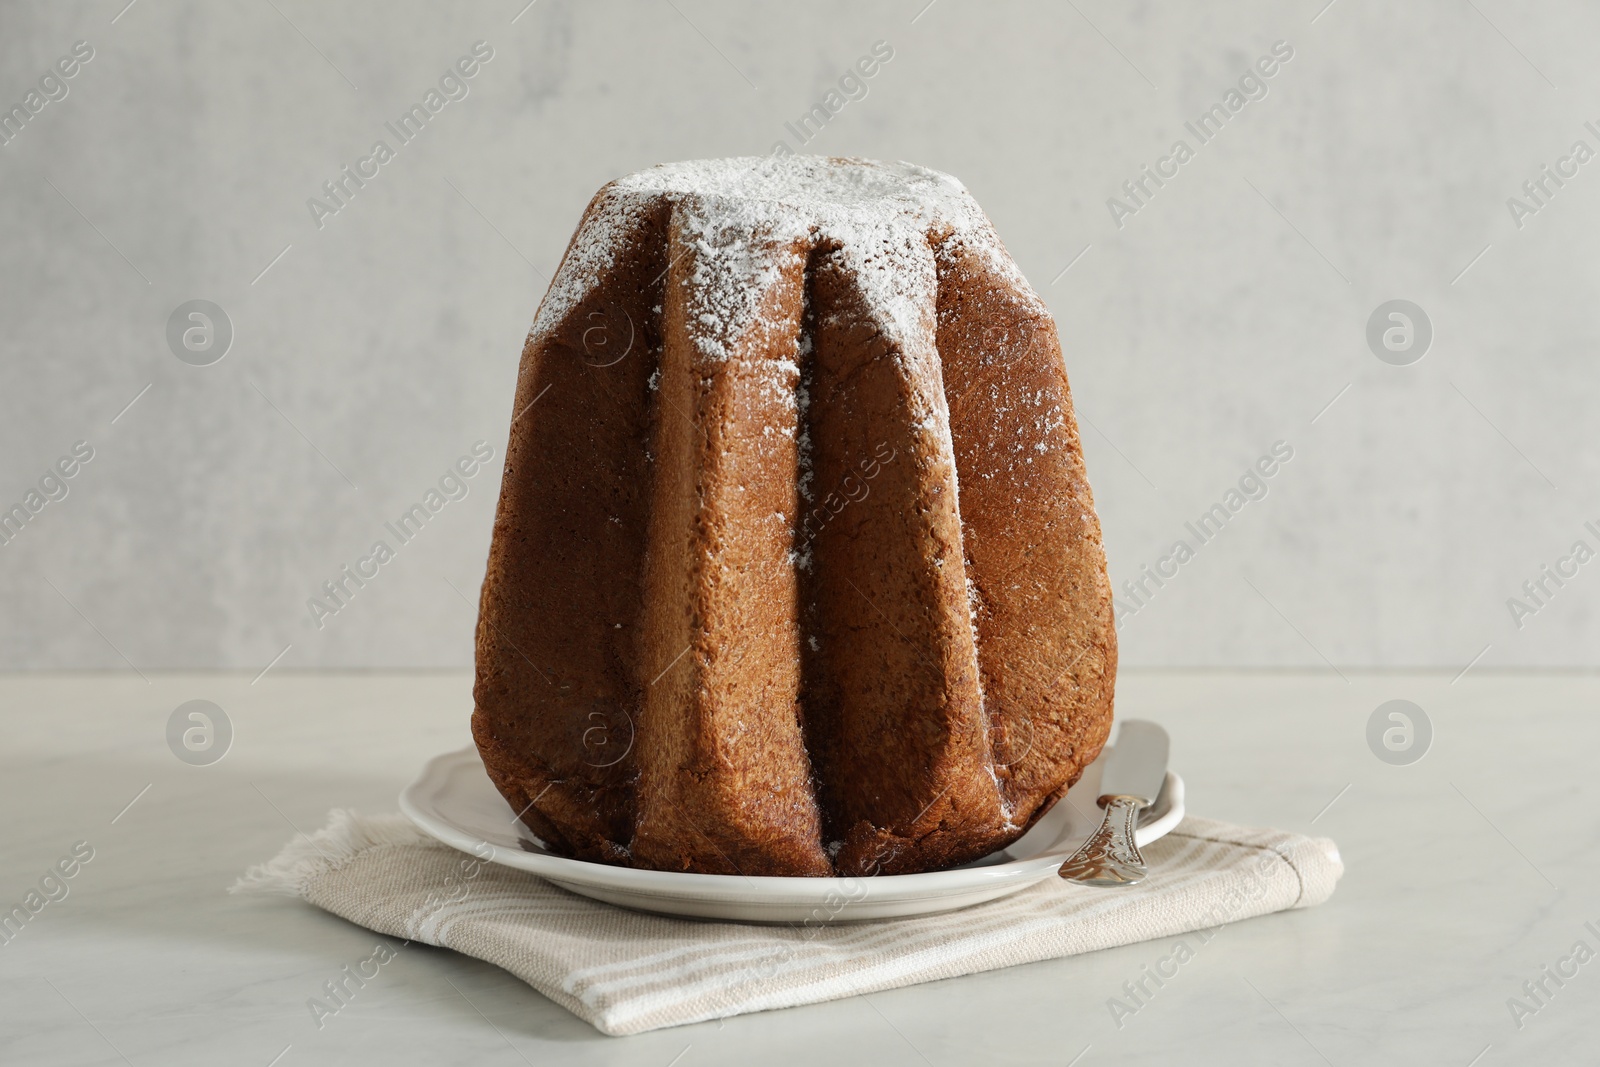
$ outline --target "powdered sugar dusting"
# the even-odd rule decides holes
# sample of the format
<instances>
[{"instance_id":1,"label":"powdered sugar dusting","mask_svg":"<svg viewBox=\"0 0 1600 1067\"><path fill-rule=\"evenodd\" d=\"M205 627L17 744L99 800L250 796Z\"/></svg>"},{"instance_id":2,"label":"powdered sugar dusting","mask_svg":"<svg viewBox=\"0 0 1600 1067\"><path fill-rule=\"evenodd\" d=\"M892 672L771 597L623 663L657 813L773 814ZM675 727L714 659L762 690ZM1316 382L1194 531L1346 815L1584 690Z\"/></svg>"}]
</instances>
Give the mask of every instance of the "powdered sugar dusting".
<instances>
[{"instance_id":1,"label":"powdered sugar dusting","mask_svg":"<svg viewBox=\"0 0 1600 1067\"><path fill-rule=\"evenodd\" d=\"M553 331L582 299L597 288L614 264L628 236L643 224L646 202L641 198L616 194L614 184L603 189L591 204L569 245L530 329L528 342L532 343Z\"/></svg>"},{"instance_id":2,"label":"powdered sugar dusting","mask_svg":"<svg viewBox=\"0 0 1600 1067\"><path fill-rule=\"evenodd\" d=\"M805 227L801 218L761 202L749 203L711 194L683 198L673 208L673 259L689 271L685 287L694 342L702 357L723 361L732 354L728 346L738 332L763 328L762 305L787 274L803 266Z\"/></svg>"},{"instance_id":3,"label":"powdered sugar dusting","mask_svg":"<svg viewBox=\"0 0 1600 1067\"><path fill-rule=\"evenodd\" d=\"M796 156L774 159L766 157L741 157L668 163L640 171L612 183L621 192L653 194L701 194L726 197L749 203L780 203L816 215L845 211L880 213L891 204L930 209L951 216L976 210L976 205L958 180L942 172L903 162L881 162L855 158Z\"/></svg>"},{"instance_id":4,"label":"powdered sugar dusting","mask_svg":"<svg viewBox=\"0 0 1600 1067\"><path fill-rule=\"evenodd\" d=\"M950 235L1008 276L1020 277L980 208L958 180L944 173L902 162L797 156L780 158L746 157L671 163L644 170L612 182L597 195L573 239L530 331L530 341L546 336L603 283L656 204L671 203L680 255L692 249L695 261L689 287L697 303L691 312L703 356L723 359L727 331L749 321L752 308L785 265L784 256L803 255L820 245L838 247L852 262L878 325L903 342L932 327L922 320L931 304L919 304L923 280L905 269L927 256L931 234Z\"/></svg>"}]
</instances>

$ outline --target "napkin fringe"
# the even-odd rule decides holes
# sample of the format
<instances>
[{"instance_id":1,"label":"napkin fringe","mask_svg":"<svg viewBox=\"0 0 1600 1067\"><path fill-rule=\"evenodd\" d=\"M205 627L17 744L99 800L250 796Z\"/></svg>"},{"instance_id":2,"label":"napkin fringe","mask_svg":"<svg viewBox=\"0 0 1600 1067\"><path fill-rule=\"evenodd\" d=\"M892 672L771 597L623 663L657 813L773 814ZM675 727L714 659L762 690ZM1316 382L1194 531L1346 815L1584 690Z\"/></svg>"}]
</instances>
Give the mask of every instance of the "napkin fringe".
<instances>
[{"instance_id":1,"label":"napkin fringe","mask_svg":"<svg viewBox=\"0 0 1600 1067\"><path fill-rule=\"evenodd\" d=\"M401 813L367 817L349 809L332 809L325 827L308 836L302 833L293 838L271 860L250 868L228 889L228 893L263 893L306 898L308 884L323 875L337 870L370 848L387 845L413 845L429 840Z\"/></svg>"}]
</instances>

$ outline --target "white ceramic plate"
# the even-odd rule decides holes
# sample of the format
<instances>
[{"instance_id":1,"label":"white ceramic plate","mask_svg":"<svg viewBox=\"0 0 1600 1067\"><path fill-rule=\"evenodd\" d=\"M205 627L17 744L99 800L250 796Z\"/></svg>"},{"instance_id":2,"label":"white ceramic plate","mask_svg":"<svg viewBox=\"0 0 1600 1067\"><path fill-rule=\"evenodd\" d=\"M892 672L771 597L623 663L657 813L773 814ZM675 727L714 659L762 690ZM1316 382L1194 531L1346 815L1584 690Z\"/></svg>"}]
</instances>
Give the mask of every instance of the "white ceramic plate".
<instances>
[{"instance_id":1,"label":"white ceramic plate","mask_svg":"<svg viewBox=\"0 0 1600 1067\"><path fill-rule=\"evenodd\" d=\"M519 820L487 776L475 747L434 757L398 798L402 811L426 833L451 846L486 858L533 873L574 893L637 910L708 919L774 923L862 921L945 912L1007 895L1054 875L1061 862L1099 825L1101 813L1094 801L1109 745L1062 801L1009 848L958 868L935 872L862 878L752 877L643 870L572 859L549 852ZM1184 783L1170 769L1156 803L1144 812L1136 836L1140 847L1159 839L1179 823L1184 813Z\"/></svg>"}]
</instances>

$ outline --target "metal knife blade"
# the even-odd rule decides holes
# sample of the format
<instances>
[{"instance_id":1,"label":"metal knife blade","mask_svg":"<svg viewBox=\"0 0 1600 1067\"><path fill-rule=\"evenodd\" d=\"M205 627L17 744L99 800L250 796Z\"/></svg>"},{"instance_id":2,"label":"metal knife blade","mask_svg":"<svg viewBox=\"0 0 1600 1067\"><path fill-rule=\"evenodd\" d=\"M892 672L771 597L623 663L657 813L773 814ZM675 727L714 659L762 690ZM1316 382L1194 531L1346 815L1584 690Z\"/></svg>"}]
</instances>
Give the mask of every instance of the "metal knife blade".
<instances>
[{"instance_id":1,"label":"metal knife blade","mask_svg":"<svg viewBox=\"0 0 1600 1067\"><path fill-rule=\"evenodd\" d=\"M1165 729L1152 721L1135 719L1122 721L1117 738L1102 773L1100 787L1100 801L1109 796L1128 796L1136 798L1145 806L1153 803L1164 782L1169 752L1169 739Z\"/></svg>"}]
</instances>

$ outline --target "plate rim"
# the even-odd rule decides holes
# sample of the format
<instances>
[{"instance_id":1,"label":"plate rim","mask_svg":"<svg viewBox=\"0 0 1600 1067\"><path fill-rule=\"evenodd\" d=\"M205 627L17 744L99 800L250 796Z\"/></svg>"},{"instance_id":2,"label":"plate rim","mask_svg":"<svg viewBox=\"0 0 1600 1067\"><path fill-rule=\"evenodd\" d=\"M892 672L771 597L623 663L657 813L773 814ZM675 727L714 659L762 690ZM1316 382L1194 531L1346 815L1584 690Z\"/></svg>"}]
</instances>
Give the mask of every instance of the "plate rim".
<instances>
[{"instance_id":1,"label":"plate rim","mask_svg":"<svg viewBox=\"0 0 1600 1067\"><path fill-rule=\"evenodd\" d=\"M459 851L538 876L564 887L572 883L656 897L661 900L781 903L774 897L813 896L820 900L848 885L870 884L872 899L913 903L1039 877L1058 866L1070 854L1060 850L991 865L892 875L852 876L772 876L666 871L621 866L544 853L515 851L474 836L426 810L416 795L440 765L466 758L482 761L475 743L433 755L398 796L401 812L425 834ZM1184 779L1168 767L1163 791L1171 794L1168 812L1138 829L1138 843L1142 847L1170 833L1186 815Z\"/></svg>"}]
</instances>

